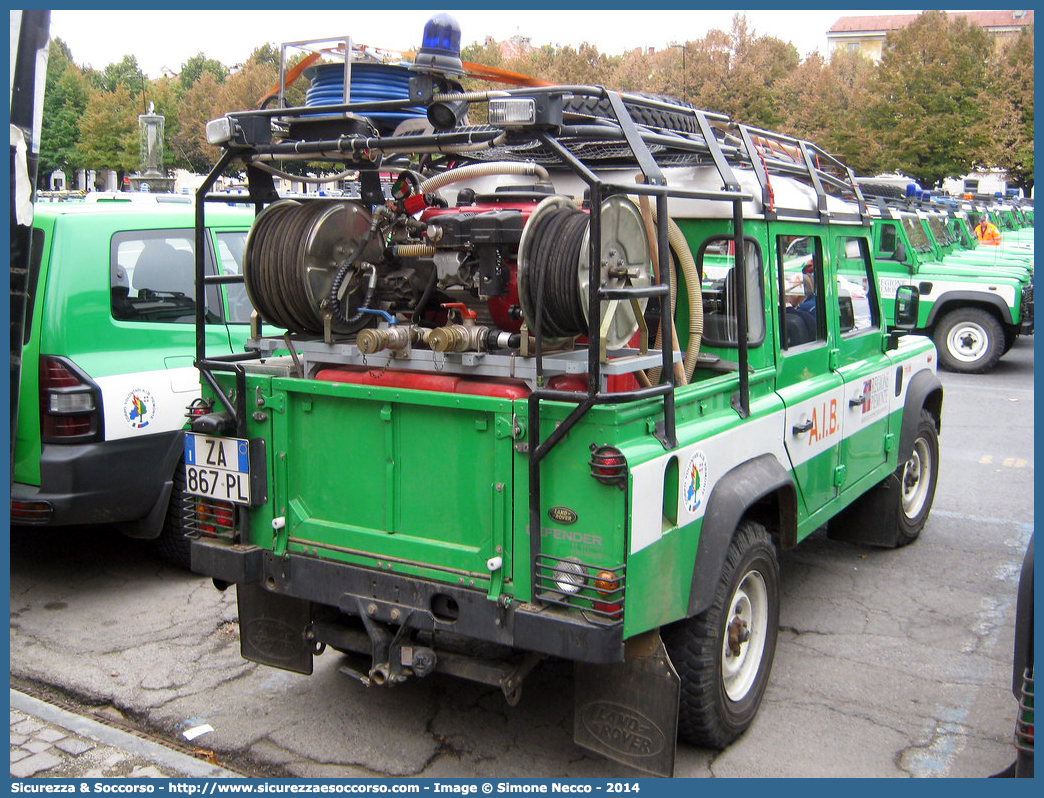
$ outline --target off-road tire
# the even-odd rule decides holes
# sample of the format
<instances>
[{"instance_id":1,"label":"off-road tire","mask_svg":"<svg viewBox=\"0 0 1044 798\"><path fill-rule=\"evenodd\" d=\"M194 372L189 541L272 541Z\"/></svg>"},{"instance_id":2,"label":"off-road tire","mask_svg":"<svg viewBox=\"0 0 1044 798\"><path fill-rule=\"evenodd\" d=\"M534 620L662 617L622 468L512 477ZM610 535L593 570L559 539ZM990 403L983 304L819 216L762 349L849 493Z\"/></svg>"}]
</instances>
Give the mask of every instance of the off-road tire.
<instances>
[{"instance_id":1,"label":"off-road tire","mask_svg":"<svg viewBox=\"0 0 1044 798\"><path fill-rule=\"evenodd\" d=\"M632 119L638 124L670 130L693 133L699 131L695 117L688 115L637 105L625 101L625 105ZM599 98L583 96L573 96L566 99L563 108L563 112L580 114L609 119L616 119L608 100ZM689 108L688 104L670 97L645 93L635 93L640 96Z\"/></svg>"},{"instance_id":2,"label":"off-road tire","mask_svg":"<svg viewBox=\"0 0 1044 798\"><path fill-rule=\"evenodd\" d=\"M969 307L956 309L945 314L935 326L932 335L938 349L940 366L947 370L960 373L975 374L987 372L995 366L1003 351L1004 335L1000 322L989 312L980 308Z\"/></svg>"},{"instance_id":3,"label":"off-road tire","mask_svg":"<svg viewBox=\"0 0 1044 798\"><path fill-rule=\"evenodd\" d=\"M910 458L899 465L895 473L900 485L898 493L897 534L896 548L908 545L918 538L930 513L938 480L939 458L939 446L938 433L934 417L926 410L922 410Z\"/></svg>"},{"instance_id":4,"label":"off-road tire","mask_svg":"<svg viewBox=\"0 0 1044 798\"><path fill-rule=\"evenodd\" d=\"M1004 344L1002 350L1002 356L1008 352L1015 344L1019 336L1017 329L1011 326L1005 325L1003 329L1004 339Z\"/></svg>"},{"instance_id":5,"label":"off-road tire","mask_svg":"<svg viewBox=\"0 0 1044 798\"><path fill-rule=\"evenodd\" d=\"M673 624L661 631L665 646L681 680L678 732L681 738L696 745L720 749L725 747L746 730L756 714L769 679L777 637L779 613L779 569L775 548L765 527L753 521L743 521L736 530L725 559L712 606L699 615ZM725 652L728 631L740 607L756 610L750 616L752 633L749 641L742 643L738 669L727 673ZM736 670L745 679L735 683Z\"/></svg>"},{"instance_id":6,"label":"off-road tire","mask_svg":"<svg viewBox=\"0 0 1044 798\"><path fill-rule=\"evenodd\" d=\"M190 539L186 537L184 523L186 478L183 460L179 464L173 475L173 486L163 527L159 536L153 541L156 552L164 559L173 564L186 569L190 569Z\"/></svg>"}]
</instances>

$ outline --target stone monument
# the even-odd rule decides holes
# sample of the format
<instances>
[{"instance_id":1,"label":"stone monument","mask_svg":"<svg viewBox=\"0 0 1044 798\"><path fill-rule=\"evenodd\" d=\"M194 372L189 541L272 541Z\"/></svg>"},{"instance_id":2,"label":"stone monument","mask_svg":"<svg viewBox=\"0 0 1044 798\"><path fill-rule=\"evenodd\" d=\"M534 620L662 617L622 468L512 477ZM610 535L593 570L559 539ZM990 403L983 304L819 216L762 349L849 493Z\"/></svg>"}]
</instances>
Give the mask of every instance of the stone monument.
<instances>
[{"instance_id":1,"label":"stone monument","mask_svg":"<svg viewBox=\"0 0 1044 798\"><path fill-rule=\"evenodd\" d=\"M132 191L158 193L171 193L174 186L174 178L168 177L163 167L164 115L155 113L154 103L150 102L146 113L138 116L139 125L140 159L141 171L130 176Z\"/></svg>"}]
</instances>

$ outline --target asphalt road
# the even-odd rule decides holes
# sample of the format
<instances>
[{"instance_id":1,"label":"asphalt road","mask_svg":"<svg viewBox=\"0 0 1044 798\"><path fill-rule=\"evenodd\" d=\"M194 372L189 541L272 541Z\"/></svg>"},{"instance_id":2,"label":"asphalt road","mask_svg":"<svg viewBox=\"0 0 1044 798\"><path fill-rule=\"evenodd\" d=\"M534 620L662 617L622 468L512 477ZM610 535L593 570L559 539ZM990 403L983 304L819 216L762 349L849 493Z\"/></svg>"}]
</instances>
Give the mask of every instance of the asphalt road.
<instances>
[{"instance_id":1,"label":"asphalt road","mask_svg":"<svg viewBox=\"0 0 1044 798\"><path fill-rule=\"evenodd\" d=\"M942 469L933 514L918 542L894 552L829 541L821 532L781 557L783 597L778 646L771 682L759 715L746 735L722 753L680 745L676 775L700 777L979 777L998 772L1011 763L1015 702L1010 692L1015 596L1021 560L1033 527L1033 338L1022 339L989 376L941 375L946 391L941 435ZM214 727L193 744L216 752L221 763L254 775L290 776L561 777L634 777L636 772L586 754L572 744L572 673L565 663L544 663L527 679L519 706L509 708L496 690L438 675L386 689L367 688L339 673L340 656L331 651L316 659L316 673L307 678L251 664L239 658L234 589L220 594L207 580L165 565L143 544L104 530L73 529L60 532L14 530L11 545L11 679L14 686L54 692L85 706L111 706L130 723L179 741L184 730L206 724Z\"/></svg>"}]
</instances>

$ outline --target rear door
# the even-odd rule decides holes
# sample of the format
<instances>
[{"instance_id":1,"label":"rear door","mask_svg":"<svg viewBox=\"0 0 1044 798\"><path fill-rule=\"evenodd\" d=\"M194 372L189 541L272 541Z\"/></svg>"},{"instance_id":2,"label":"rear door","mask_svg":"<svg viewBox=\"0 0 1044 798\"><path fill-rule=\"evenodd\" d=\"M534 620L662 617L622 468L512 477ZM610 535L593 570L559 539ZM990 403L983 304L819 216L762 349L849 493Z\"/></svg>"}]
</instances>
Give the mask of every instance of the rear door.
<instances>
[{"instance_id":1,"label":"rear door","mask_svg":"<svg viewBox=\"0 0 1044 798\"><path fill-rule=\"evenodd\" d=\"M884 464L890 448L888 408L895 377L882 351L881 323L867 238L860 236L835 235L832 243L833 277L836 286L835 313L829 314L837 326L838 373L844 384L844 395L839 414L842 437L840 448L839 478L842 493L855 488L859 482Z\"/></svg>"}]
</instances>

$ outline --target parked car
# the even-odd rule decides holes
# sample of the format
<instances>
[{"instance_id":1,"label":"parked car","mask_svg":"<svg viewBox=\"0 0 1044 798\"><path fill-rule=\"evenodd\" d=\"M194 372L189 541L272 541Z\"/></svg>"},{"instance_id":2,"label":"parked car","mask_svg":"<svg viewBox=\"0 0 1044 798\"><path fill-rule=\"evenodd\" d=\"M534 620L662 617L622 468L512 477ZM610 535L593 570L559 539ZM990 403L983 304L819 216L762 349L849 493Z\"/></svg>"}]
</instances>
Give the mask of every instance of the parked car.
<instances>
[{"instance_id":1,"label":"parked car","mask_svg":"<svg viewBox=\"0 0 1044 798\"><path fill-rule=\"evenodd\" d=\"M130 537L155 539L161 552L171 560L188 564L180 511L183 469L179 467L186 407L199 392L199 375L195 368L194 211L192 204L85 203L38 205L35 210L27 317L25 322L10 516L13 525L61 526L110 523ZM249 308L243 285L212 285L207 288L205 332L209 351L240 351L248 334ZM237 273L253 212L217 207L207 213L205 262L208 273Z\"/></svg>"}]
</instances>

